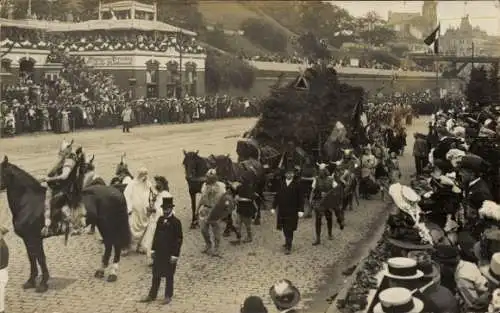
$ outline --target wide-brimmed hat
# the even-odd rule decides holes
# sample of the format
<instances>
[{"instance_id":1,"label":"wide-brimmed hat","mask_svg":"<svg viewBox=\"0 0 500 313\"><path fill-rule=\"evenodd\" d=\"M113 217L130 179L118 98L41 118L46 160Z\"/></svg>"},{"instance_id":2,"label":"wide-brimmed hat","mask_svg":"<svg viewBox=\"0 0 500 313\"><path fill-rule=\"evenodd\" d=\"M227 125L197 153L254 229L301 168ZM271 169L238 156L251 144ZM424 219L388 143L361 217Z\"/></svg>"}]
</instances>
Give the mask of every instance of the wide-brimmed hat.
<instances>
[{"instance_id":1,"label":"wide-brimmed hat","mask_svg":"<svg viewBox=\"0 0 500 313\"><path fill-rule=\"evenodd\" d=\"M417 268L417 262L413 259L405 257L396 257L394 258L390 258L385 265L385 271L384 275L392 279L405 280L409 280L418 279L423 277L423 272Z\"/></svg>"},{"instance_id":2,"label":"wide-brimmed hat","mask_svg":"<svg viewBox=\"0 0 500 313\"><path fill-rule=\"evenodd\" d=\"M389 288L379 293L379 303L376 304L373 310L374 313L384 313L388 312L403 313L419 313L423 312L424 308L424 303L419 299L413 296L409 289L398 287Z\"/></svg>"},{"instance_id":3,"label":"wide-brimmed hat","mask_svg":"<svg viewBox=\"0 0 500 313\"><path fill-rule=\"evenodd\" d=\"M264 305L263 301L260 297L256 296L248 296L244 301L243 305L241 309L241 313L267 313L268 311L266 307Z\"/></svg>"},{"instance_id":4,"label":"wide-brimmed hat","mask_svg":"<svg viewBox=\"0 0 500 313\"><path fill-rule=\"evenodd\" d=\"M421 199L421 197L410 187L399 183L395 183L390 186L388 192L397 207L408 214L413 215L415 212L412 211L413 208L417 206Z\"/></svg>"},{"instance_id":5,"label":"wide-brimmed hat","mask_svg":"<svg viewBox=\"0 0 500 313\"><path fill-rule=\"evenodd\" d=\"M292 308L300 302L301 296L299 290L292 283L292 282L286 279L283 279L275 284L271 287L269 293L272 300L275 305L281 309L288 309Z\"/></svg>"},{"instance_id":6,"label":"wide-brimmed hat","mask_svg":"<svg viewBox=\"0 0 500 313\"><path fill-rule=\"evenodd\" d=\"M489 266L485 266L480 268L480 270L483 275L483 276L487 278L489 282L496 286L500 285L500 252L496 253L494 253L491 258Z\"/></svg>"}]
</instances>

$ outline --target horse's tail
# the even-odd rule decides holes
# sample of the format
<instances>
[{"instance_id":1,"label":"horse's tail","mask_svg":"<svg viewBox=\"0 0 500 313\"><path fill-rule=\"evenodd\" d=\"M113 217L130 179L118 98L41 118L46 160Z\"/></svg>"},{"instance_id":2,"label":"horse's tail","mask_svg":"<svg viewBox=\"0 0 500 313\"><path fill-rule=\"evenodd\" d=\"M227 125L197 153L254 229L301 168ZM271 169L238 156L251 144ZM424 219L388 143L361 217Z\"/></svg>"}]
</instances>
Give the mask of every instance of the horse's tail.
<instances>
[{"instance_id":1,"label":"horse's tail","mask_svg":"<svg viewBox=\"0 0 500 313\"><path fill-rule=\"evenodd\" d=\"M128 211L126 202L124 196L121 201L116 218L116 224L115 243L122 249L127 249L131 246L132 240L132 236L130 228Z\"/></svg>"}]
</instances>

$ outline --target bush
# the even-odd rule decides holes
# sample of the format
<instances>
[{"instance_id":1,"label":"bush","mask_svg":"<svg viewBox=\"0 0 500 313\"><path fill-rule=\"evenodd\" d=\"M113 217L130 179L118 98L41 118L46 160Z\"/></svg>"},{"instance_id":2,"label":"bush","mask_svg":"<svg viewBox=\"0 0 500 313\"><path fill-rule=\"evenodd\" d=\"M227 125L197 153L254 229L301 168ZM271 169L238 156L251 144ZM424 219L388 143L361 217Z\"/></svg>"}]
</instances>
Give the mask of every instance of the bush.
<instances>
[{"instance_id":1,"label":"bush","mask_svg":"<svg viewBox=\"0 0 500 313\"><path fill-rule=\"evenodd\" d=\"M489 77L486 69L483 66L479 68L473 67L470 74L470 79L466 89L466 96L468 101L473 105L477 103L480 106L485 106L491 104L494 98L492 87L492 83Z\"/></svg>"},{"instance_id":2,"label":"bush","mask_svg":"<svg viewBox=\"0 0 500 313\"><path fill-rule=\"evenodd\" d=\"M219 54L209 51L207 54L205 75L206 79L206 87L208 92L214 93L232 88L248 90L252 87L255 81L256 73L256 68L252 66L245 61L234 56L223 54Z\"/></svg>"},{"instance_id":3,"label":"bush","mask_svg":"<svg viewBox=\"0 0 500 313\"><path fill-rule=\"evenodd\" d=\"M287 36L280 30L269 24L256 18L249 18L242 22L241 27L244 32L244 36L248 38L251 42L257 44L270 51L279 53L286 51L288 40Z\"/></svg>"}]
</instances>

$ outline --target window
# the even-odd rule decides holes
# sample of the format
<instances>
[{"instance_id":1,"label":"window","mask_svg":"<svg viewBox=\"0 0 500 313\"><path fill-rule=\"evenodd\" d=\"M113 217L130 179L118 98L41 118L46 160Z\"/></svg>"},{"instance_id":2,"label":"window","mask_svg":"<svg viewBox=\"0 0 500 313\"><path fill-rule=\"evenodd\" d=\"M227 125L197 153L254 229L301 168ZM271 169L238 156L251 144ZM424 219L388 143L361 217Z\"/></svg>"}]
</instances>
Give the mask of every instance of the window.
<instances>
[{"instance_id":1,"label":"window","mask_svg":"<svg viewBox=\"0 0 500 313\"><path fill-rule=\"evenodd\" d=\"M180 97L181 92L180 91L180 81L179 64L175 61L170 61L166 64L167 70L167 83L166 87L167 93L167 97L172 98L176 98Z\"/></svg>"},{"instance_id":2,"label":"window","mask_svg":"<svg viewBox=\"0 0 500 313\"><path fill-rule=\"evenodd\" d=\"M146 97L149 98L158 98L159 93L158 84L158 75L159 65L158 61L154 60L151 60L146 63Z\"/></svg>"}]
</instances>

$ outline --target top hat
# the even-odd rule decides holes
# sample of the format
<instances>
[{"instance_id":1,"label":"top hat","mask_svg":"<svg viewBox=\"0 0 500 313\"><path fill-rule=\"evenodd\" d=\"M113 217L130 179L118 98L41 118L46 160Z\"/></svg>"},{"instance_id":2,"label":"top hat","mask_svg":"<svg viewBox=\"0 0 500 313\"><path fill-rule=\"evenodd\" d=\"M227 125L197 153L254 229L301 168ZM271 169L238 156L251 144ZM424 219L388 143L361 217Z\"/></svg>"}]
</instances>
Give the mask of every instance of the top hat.
<instances>
[{"instance_id":1,"label":"top hat","mask_svg":"<svg viewBox=\"0 0 500 313\"><path fill-rule=\"evenodd\" d=\"M272 300L275 305L280 309L284 309L284 310L292 308L300 302L301 296L299 291L288 279L283 279L275 284L271 287L269 292Z\"/></svg>"},{"instance_id":2,"label":"top hat","mask_svg":"<svg viewBox=\"0 0 500 313\"><path fill-rule=\"evenodd\" d=\"M161 208L165 209L170 208L174 208L175 206L173 202L173 197L164 197L162 200Z\"/></svg>"},{"instance_id":3,"label":"top hat","mask_svg":"<svg viewBox=\"0 0 500 313\"><path fill-rule=\"evenodd\" d=\"M389 288L379 293L379 303L374 307L373 312L376 313L384 313L388 312L395 313L421 313L424 309L424 303L420 299L413 297L411 292L405 288L395 287L397 288Z\"/></svg>"},{"instance_id":4,"label":"top hat","mask_svg":"<svg viewBox=\"0 0 500 313\"><path fill-rule=\"evenodd\" d=\"M385 276L386 276L392 279L405 280L411 280L418 279L423 277L423 272L417 269L417 263L414 259L402 257L397 257L393 258L389 258L387 262L385 268Z\"/></svg>"},{"instance_id":5,"label":"top hat","mask_svg":"<svg viewBox=\"0 0 500 313\"><path fill-rule=\"evenodd\" d=\"M457 248L453 246L442 244L440 244L435 246L435 250L433 256L435 260L439 263L457 263L459 260L459 252Z\"/></svg>"},{"instance_id":6,"label":"top hat","mask_svg":"<svg viewBox=\"0 0 500 313\"><path fill-rule=\"evenodd\" d=\"M480 270L483 275L483 276L487 278L489 282L496 286L500 286L500 253L494 253L491 258L489 266L481 267Z\"/></svg>"},{"instance_id":7,"label":"top hat","mask_svg":"<svg viewBox=\"0 0 500 313\"><path fill-rule=\"evenodd\" d=\"M241 309L241 313L266 313L268 312L266 307L265 307L263 302L261 298L256 296L248 296L244 301L243 305Z\"/></svg>"}]
</instances>

